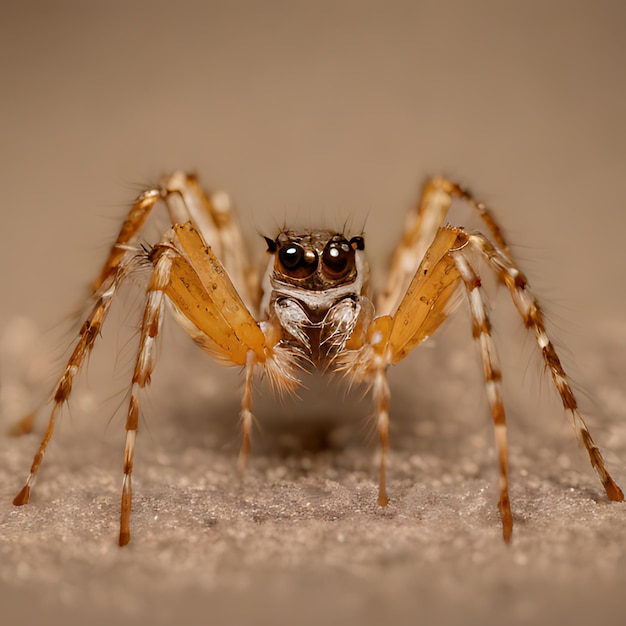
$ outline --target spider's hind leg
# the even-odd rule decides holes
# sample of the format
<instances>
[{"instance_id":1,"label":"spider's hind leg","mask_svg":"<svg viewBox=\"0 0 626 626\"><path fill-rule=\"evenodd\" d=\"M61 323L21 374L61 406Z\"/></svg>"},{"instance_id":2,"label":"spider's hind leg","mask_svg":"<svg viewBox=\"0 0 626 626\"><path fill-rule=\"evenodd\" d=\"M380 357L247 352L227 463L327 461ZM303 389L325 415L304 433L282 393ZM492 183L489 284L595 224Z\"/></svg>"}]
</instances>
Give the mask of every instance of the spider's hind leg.
<instances>
[{"instance_id":1,"label":"spider's hind leg","mask_svg":"<svg viewBox=\"0 0 626 626\"><path fill-rule=\"evenodd\" d=\"M591 464L600 478L609 499L616 501L624 501L624 494L607 470L600 451L594 442L582 416L579 411L578 403L556 351L547 333L543 315L535 297L529 289L527 279L512 260L481 234L469 235L469 244L485 258L491 268L505 284L509 291L514 304L523 320L525 327L533 332L535 339L562 403L564 409L579 439L587 451Z\"/></svg>"},{"instance_id":2,"label":"spider's hind leg","mask_svg":"<svg viewBox=\"0 0 626 626\"><path fill-rule=\"evenodd\" d=\"M169 213L172 224L184 224L191 221L205 242L213 251L229 275L237 291L249 309L256 314L260 298L259 278L254 266L248 256L250 249L246 244L228 193L221 191L210 193L205 192L195 175L178 171L162 181L163 190L162 194Z\"/></svg>"},{"instance_id":3,"label":"spider's hind leg","mask_svg":"<svg viewBox=\"0 0 626 626\"><path fill-rule=\"evenodd\" d=\"M162 242L153 248L149 256L153 268L146 294L146 301L141 327L141 335L132 382L126 427L126 437L124 455L124 474L121 503L119 544L126 545L130 540L130 518L132 502L132 477L139 412L139 391L148 384L155 365L155 348L162 322L166 297L171 302L175 319L200 347L218 360L237 365L248 365L248 374L242 412L244 435L242 454L249 448L249 423L245 423L245 409L252 416L250 376L256 362L265 363L268 350L263 333L238 295L223 267L201 236L190 223L174 225L165 235Z\"/></svg>"},{"instance_id":4,"label":"spider's hind leg","mask_svg":"<svg viewBox=\"0 0 626 626\"><path fill-rule=\"evenodd\" d=\"M33 460L29 475L22 489L13 501L13 505L20 506L28 503L32 487L35 481L49 443L53 435L58 413L64 404L68 401L76 374L81 370L86 357L92 349L96 339L100 333L101 328L108 312L116 290L123 276L123 271L119 270L114 276L107 278L96 294L96 301L81 328L78 340L53 393L52 399L53 403L45 432Z\"/></svg>"},{"instance_id":5,"label":"spider's hind leg","mask_svg":"<svg viewBox=\"0 0 626 626\"><path fill-rule=\"evenodd\" d=\"M184 224L190 221L200 233L203 239L213 250L231 277L237 289L243 296L247 304L254 303L257 296L258 279L246 257L246 246L233 211L229 196L223 192L206 194L195 175L179 171L163 178L159 186L141 193L131 208L110 251L107 259L98 277L91 287L94 293L109 275L113 274L127 251L129 245L133 243L155 205L162 200L166 205L171 224Z\"/></svg>"},{"instance_id":6,"label":"spider's hind leg","mask_svg":"<svg viewBox=\"0 0 626 626\"><path fill-rule=\"evenodd\" d=\"M160 190L152 189L144 192L138 197L130 209L104 264L98 276L91 286L92 308L81 328L76 344L63 373L52 394L53 405L44 435L32 463L29 475L23 488L13 501L15 505L24 505L29 501L31 489L34 483L48 445L53 435L58 413L70 396L74 379L84 364L86 355L91 351L100 332L117 289L126 275L135 253L130 247L134 242L153 208L161 198ZM20 420L12 432L19 434L30 432L37 410Z\"/></svg>"},{"instance_id":7,"label":"spider's hind leg","mask_svg":"<svg viewBox=\"0 0 626 626\"><path fill-rule=\"evenodd\" d=\"M509 255L509 246L504 237L502 230L493 213L484 203L480 202L464 187L446 178L438 176L427 180L422 188L419 200L413 209L407 213L403 234L392 258L389 275L383 292L378 295L376 309L379 314L389 314L400 302L426 252L434 241L439 228L443 226L454 198L465 200L485 225L492 240L504 254Z\"/></svg>"},{"instance_id":8,"label":"spider's hind leg","mask_svg":"<svg viewBox=\"0 0 626 626\"><path fill-rule=\"evenodd\" d=\"M506 415L502 398L501 385L502 374L495 345L491 336L491 324L482 292L480 279L465 254L464 248L454 253L454 259L464 284L471 314L473 338L479 342L488 401L493 421L496 446L498 454L498 461L500 481L500 490L498 506L501 517L504 542L511 541L513 522L510 503L508 479L508 452Z\"/></svg>"}]
</instances>

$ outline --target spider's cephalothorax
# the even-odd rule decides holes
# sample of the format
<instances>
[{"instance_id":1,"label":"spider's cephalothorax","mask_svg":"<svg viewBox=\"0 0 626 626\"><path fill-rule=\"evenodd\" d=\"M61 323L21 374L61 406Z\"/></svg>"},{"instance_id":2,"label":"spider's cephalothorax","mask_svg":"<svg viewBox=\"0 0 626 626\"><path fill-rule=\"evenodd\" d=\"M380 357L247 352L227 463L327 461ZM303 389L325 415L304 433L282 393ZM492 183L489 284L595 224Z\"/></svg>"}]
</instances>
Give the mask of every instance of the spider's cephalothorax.
<instances>
[{"instance_id":1,"label":"spider's cephalothorax","mask_svg":"<svg viewBox=\"0 0 626 626\"><path fill-rule=\"evenodd\" d=\"M301 351L304 357L316 365L325 363L344 350L357 326L362 329L373 314L373 306L368 298L368 268L364 255L364 239L360 236L348 239L342 234L324 230L317 230L304 233L283 231L274 240L267 238L268 250L273 256L273 263L269 264L264 283L265 296L261 307L270 324L278 325L283 331L281 342Z\"/></svg>"},{"instance_id":2,"label":"spider's cephalothorax","mask_svg":"<svg viewBox=\"0 0 626 626\"><path fill-rule=\"evenodd\" d=\"M388 502L385 474L390 402L386 371L436 331L464 298L471 316L473 336L480 348L488 401L494 426L500 479L498 501L504 541L510 541L513 526L508 487L508 447L500 368L478 267L494 274L507 289L526 328L533 334L564 409L611 501L624 499L623 493L610 475L578 408L578 403L545 326L543 315L492 213L459 185L440 177L426 182L419 202L410 215L382 291L374 298L376 312L368 294L368 271L363 252L364 239L323 230L300 232L284 231L266 243L272 259L261 288L246 255L246 248L225 194L205 195L195 177L179 172L164 180L161 188L143 192L132 207L93 286L92 307L52 397L53 405L47 427L24 486L14 500L14 505L26 504L55 426L57 415L69 398L74 380L94 345L119 286L138 265L137 256L151 266L127 414L119 542L123 546L130 540L130 519L135 445L139 421L139 391L149 383L156 362L156 346L167 307L181 326L208 354L222 363L245 366L246 378L240 413L242 428L241 463L248 458L253 417L252 384L254 370L262 369L278 392L298 386L302 360L325 370L330 366L341 371L349 381L370 385L382 449L378 501L383 506ZM172 224L147 255L140 244L143 226L154 205L164 202ZM464 199L482 220L487 233L468 233L464 229L444 225L453 197Z\"/></svg>"}]
</instances>

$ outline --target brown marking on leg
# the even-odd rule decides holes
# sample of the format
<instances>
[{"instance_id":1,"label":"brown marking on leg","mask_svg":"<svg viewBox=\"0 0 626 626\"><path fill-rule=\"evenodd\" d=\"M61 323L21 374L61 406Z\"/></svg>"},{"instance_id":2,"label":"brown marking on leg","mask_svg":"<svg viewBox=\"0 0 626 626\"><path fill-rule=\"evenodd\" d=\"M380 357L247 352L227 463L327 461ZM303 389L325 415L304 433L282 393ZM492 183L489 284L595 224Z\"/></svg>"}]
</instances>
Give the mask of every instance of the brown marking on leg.
<instances>
[{"instance_id":1,"label":"brown marking on leg","mask_svg":"<svg viewBox=\"0 0 626 626\"><path fill-rule=\"evenodd\" d=\"M390 314L399 303L427 251L432 244L437 234L438 230L444 222L451 203L451 197L438 183L438 179L431 179L424 184L417 206L407 214L402 237L394 252L384 290L378 297L376 303L376 311L380 314Z\"/></svg>"},{"instance_id":2,"label":"brown marking on leg","mask_svg":"<svg viewBox=\"0 0 626 626\"><path fill-rule=\"evenodd\" d=\"M252 384L252 380L255 364L254 354L251 350L248 354L246 366L246 375L244 391L240 413L242 441L238 461L239 467L242 472L245 468L251 451L251 431L254 418L253 413Z\"/></svg>"},{"instance_id":3,"label":"brown marking on leg","mask_svg":"<svg viewBox=\"0 0 626 626\"><path fill-rule=\"evenodd\" d=\"M134 456L138 427L140 406L138 396L139 391L150 383L151 375L155 366L155 345L163 320L165 297L164 292L170 280L171 259L174 252L166 250L157 258L148 287L141 327L141 334L133 376L127 416L125 427L126 431L123 466L123 482L121 500L119 545L124 547L130 540L130 519L132 504L132 475L134 467Z\"/></svg>"},{"instance_id":4,"label":"brown marking on leg","mask_svg":"<svg viewBox=\"0 0 626 626\"><path fill-rule=\"evenodd\" d=\"M483 255L494 272L498 274L509 290L513 302L527 328L532 331L545 363L564 408L577 435L587 451L591 464L600 478L609 499L621 501L625 498L622 491L608 472L600 451L594 442L582 416L578 411L578 403L553 344L546 331L544 317L535 297L530 291L527 280L514 262L495 247L482 235L470 235L470 244Z\"/></svg>"},{"instance_id":5,"label":"brown marking on leg","mask_svg":"<svg viewBox=\"0 0 626 626\"><path fill-rule=\"evenodd\" d=\"M34 483L45 454L48 445L53 435L58 412L70 396L74 379L83 366L86 355L91 351L109 309L114 293L122 278L121 272L110 278L100 291L100 295L93 307L79 334L77 343L67 363L64 371L53 393L53 405L44 435L32 463L29 475L23 488L12 502L18 506L28 503L31 488Z\"/></svg>"},{"instance_id":6,"label":"brown marking on leg","mask_svg":"<svg viewBox=\"0 0 626 626\"><path fill-rule=\"evenodd\" d=\"M202 188L195 175L177 172L164 181L164 198L173 224L183 224L192 221L206 243L211 248L229 274L240 296L249 308L256 313L258 308L261 292L257 273L249 264L247 255L243 253L246 249L246 242L235 218L229 197L226 193L207 194Z\"/></svg>"},{"instance_id":7,"label":"brown marking on leg","mask_svg":"<svg viewBox=\"0 0 626 626\"><path fill-rule=\"evenodd\" d=\"M470 191L458 184L450 181L444 178L438 177L435 181L452 196L458 197L466 201L477 213L487 227L496 244L506 255L510 255L510 248L504 236L503 231L491 210L487 207L485 203L477 201Z\"/></svg>"},{"instance_id":8,"label":"brown marking on leg","mask_svg":"<svg viewBox=\"0 0 626 626\"><path fill-rule=\"evenodd\" d=\"M506 418L501 389L501 381L502 375L496 348L490 333L491 327L486 306L483 297L479 279L469 261L461 251L453 255L464 283L470 307L474 339L479 341L488 401L494 425L495 442L498 454L498 464L500 481L498 506L502 523L503 538L506 543L510 542L512 536L513 524L510 502L508 480L508 452Z\"/></svg>"},{"instance_id":9,"label":"brown marking on leg","mask_svg":"<svg viewBox=\"0 0 626 626\"><path fill-rule=\"evenodd\" d=\"M590 460L592 465L598 474L610 500L615 501L624 501L624 494L605 468L602 456L599 449L595 444L581 416L577 415L578 421L581 425L580 436L585 446L589 453Z\"/></svg>"},{"instance_id":10,"label":"brown marking on leg","mask_svg":"<svg viewBox=\"0 0 626 626\"><path fill-rule=\"evenodd\" d=\"M378 499L378 503L382 508L388 504L389 500L386 488L386 475L387 457L389 446L389 421L390 393L385 371L384 369L378 369L375 374L373 391L376 406L377 430L381 446L381 454L379 484Z\"/></svg>"},{"instance_id":11,"label":"brown marking on leg","mask_svg":"<svg viewBox=\"0 0 626 626\"><path fill-rule=\"evenodd\" d=\"M92 284L92 293L96 293L106 281L109 278L115 274L118 267L127 253L125 246L132 242L144 224L153 207L161 198L161 191L154 189L143 192L137 199L131 208L122 226L97 279Z\"/></svg>"}]
</instances>

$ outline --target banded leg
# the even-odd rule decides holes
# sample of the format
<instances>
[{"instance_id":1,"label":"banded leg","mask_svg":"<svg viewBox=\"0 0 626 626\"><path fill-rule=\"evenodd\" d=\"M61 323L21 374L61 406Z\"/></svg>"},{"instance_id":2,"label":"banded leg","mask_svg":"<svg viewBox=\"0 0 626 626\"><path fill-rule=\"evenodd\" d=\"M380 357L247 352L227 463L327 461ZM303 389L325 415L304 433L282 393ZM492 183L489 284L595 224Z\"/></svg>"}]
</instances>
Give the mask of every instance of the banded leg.
<instances>
[{"instance_id":1,"label":"banded leg","mask_svg":"<svg viewBox=\"0 0 626 626\"><path fill-rule=\"evenodd\" d=\"M496 349L490 334L490 326L486 308L480 289L480 281L467 259L466 252L470 236L461 229L446 227L438 230L433 241L412 280L394 316L388 341L389 363L397 363L422 341L433 334L459 303L457 296L459 284L463 283L470 306L474 336L480 343L488 399L493 420L499 463L500 485L499 508L505 542L510 542L513 524L508 487L508 460L505 413L501 395L501 375Z\"/></svg>"},{"instance_id":2,"label":"banded leg","mask_svg":"<svg viewBox=\"0 0 626 626\"><path fill-rule=\"evenodd\" d=\"M504 254L482 235L474 234L469 237L470 245L480 252L494 272L502 279L509 291L514 304L522 319L526 328L532 331L547 368L561 400L564 409L579 439L586 449L592 466L600 478L609 499L616 501L624 501L624 494L607 470L599 448L595 444L579 410L577 401L553 344L546 331L544 318L536 299L529 289L527 279L511 259Z\"/></svg>"},{"instance_id":3,"label":"banded leg","mask_svg":"<svg viewBox=\"0 0 626 626\"><path fill-rule=\"evenodd\" d=\"M386 506L389 501L388 495L386 489L386 475L387 457L389 445L389 422L390 392L385 369L379 368L375 374L373 385L373 395L376 408L376 424L381 446L380 475L379 482L378 502L379 506Z\"/></svg>"},{"instance_id":4,"label":"banded leg","mask_svg":"<svg viewBox=\"0 0 626 626\"><path fill-rule=\"evenodd\" d=\"M461 251L453 255L466 290L472 321L472 333L475 340L479 341L487 392L487 396L494 425L495 440L497 449L500 481L500 489L498 506L501 517L504 541L510 543L513 525L510 502L508 483L508 452L506 419L501 390L501 370L495 345L491 336L491 326L481 288L481 282L465 255Z\"/></svg>"},{"instance_id":5,"label":"banded leg","mask_svg":"<svg viewBox=\"0 0 626 626\"><path fill-rule=\"evenodd\" d=\"M146 302L141 325L141 336L132 381L126 424L126 432L123 469L124 473L121 502L119 545L124 547L130 540L130 516L132 505L132 475L134 464L134 456L139 417L139 405L138 392L149 383L155 364L155 354L156 342L162 325L165 295L165 291L170 281L173 251L167 249L158 255L147 290Z\"/></svg>"},{"instance_id":6,"label":"banded leg","mask_svg":"<svg viewBox=\"0 0 626 626\"><path fill-rule=\"evenodd\" d=\"M117 269L129 253L128 247L135 239L156 203L161 199L161 194L158 189L143 191L132 206L119 232L116 240L111 247L107 258L98 277L92 284L92 292L96 293L107 279L115 274Z\"/></svg>"},{"instance_id":7,"label":"banded leg","mask_svg":"<svg viewBox=\"0 0 626 626\"><path fill-rule=\"evenodd\" d=\"M107 277L113 273L136 238L155 205L161 200L165 203L172 224L193 223L201 234L204 240L214 251L233 279L238 290L243 294L247 304L257 306L258 280L246 260L246 247L241 233L233 216L230 200L226 193L213 194L210 198L202 189L196 176L179 171L163 179L160 187L142 192L132 206L111 248L107 259L98 277L91 287L94 293Z\"/></svg>"},{"instance_id":8,"label":"banded leg","mask_svg":"<svg viewBox=\"0 0 626 626\"><path fill-rule=\"evenodd\" d=\"M228 196L224 194L215 194L211 199L204 193L195 176L177 172L170 177L164 179L162 188L149 189L141 193L131 207L100 271L98 276L91 285L91 291L96 297L107 281L116 282L121 269L135 256L136 252L132 246L154 207L161 199L165 202L173 224L191 222L197 224L204 237L226 256L225 266L234 278L235 282L243 294L247 305L254 308L258 307L258 279L243 259L245 255L240 252L246 249L242 236L233 217ZM11 431L17 435L30 432L36 415L36 411L21 419Z\"/></svg>"},{"instance_id":9,"label":"banded leg","mask_svg":"<svg viewBox=\"0 0 626 626\"><path fill-rule=\"evenodd\" d=\"M92 349L109 309L116 290L124 275L124 270L118 267L116 273L108 278L97 293L95 303L80 331L77 343L67 363L64 371L53 393L53 405L45 432L33 460L29 475L23 488L13 500L13 505L20 506L28 503L33 485L42 462L48 445L53 435L57 416L62 407L68 400L76 374L80 371L84 363L85 358Z\"/></svg>"},{"instance_id":10,"label":"banded leg","mask_svg":"<svg viewBox=\"0 0 626 626\"><path fill-rule=\"evenodd\" d=\"M251 450L251 432L254 419L252 395L252 379L256 362L253 352L249 352L247 356L246 369L245 385L240 414L242 441L239 456L239 466L240 470L245 469Z\"/></svg>"},{"instance_id":11,"label":"banded leg","mask_svg":"<svg viewBox=\"0 0 626 626\"><path fill-rule=\"evenodd\" d=\"M400 301L426 252L434 240L438 230L444 223L454 197L465 200L485 224L497 247L508 255L509 247L493 214L484 203L477 201L470 192L453 182L443 177L433 177L424 184L417 207L408 213L402 238L394 253L385 290L377 298L376 311L382 314L389 314Z\"/></svg>"},{"instance_id":12,"label":"banded leg","mask_svg":"<svg viewBox=\"0 0 626 626\"><path fill-rule=\"evenodd\" d=\"M128 248L138 234L155 204L159 201L161 195L158 190L150 190L141 194L132 206L97 278L91 286L94 302L93 308L80 330L78 341L68 361L63 374L53 393L54 404L49 418L45 433L33 461L28 479L22 490L15 498L13 503L18 506L28 503L31 490L48 445L53 435L58 412L70 395L73 381L75 376L83 365L85 355L90 352L100 331L116 290L126 273L128 264L135 253ZM29 432L36 412L19 421L25 432Z\"/></svg>"},{"instance_id":13,"label":"banded leg","mask_svg":"<svg viewBox=\"0 0 626 626\"><path fill-rule=\"evenodd\" d=\"M246 254L247 248L233 212L229 196L224 191L207 195L200 185L196 176L179 171L163 181L163 195L172 223L184 224L190 221L194 224L204 241L213 251L229 274L237 290L248 307L256 313L259 302L259 290L258 277L251 267Z\"/></svg>"},{"instance_id":14,"label":"banded leg","mask_svg":"<svg viewBox=\"0 0 626 626\"><path fill-rule=\"evenodd\" d=\"M148 256L153 266L141 328L141 336L132 383L126 428L124 459L124 474L121 502L119 545L126 545L130 540L130 517L132 505L132 477L139 411L138 391L149 383L155 362L155 344L161 327L165 297L174 305L175 319L200 346L216 358L231 364L247 365L246 389L242 403L242 416L244 420L244 440L241 454L246 455L249 445L249 429L252 418L251 377L255 363L273 362L262 331L237 295L228 276L214 254L191 224L182 225L176 225L165 235L164 242L155 246Z\"/></svg>"},{"instance_id":15,"label":"banded leg","mask_svg":"<svg viewBox=\"0 0 626 626\"><path fill-rule=\"evenodd\" d=\"M346 351L336 359L335 367L350 380L371 383L375 407L377 428L382 448L378 502L383 507L388 501L386 490L386 461L389 442L389 418L390 396L386 375L386 368L401 361L418 345L433 333L454 309L458 301L456 297L461 278L451 252L467 244L467 236L457 229L440 228L412 280L395 314L377 316L368 326L365 344L355 349Z\"/></svg>"}]
</instances>

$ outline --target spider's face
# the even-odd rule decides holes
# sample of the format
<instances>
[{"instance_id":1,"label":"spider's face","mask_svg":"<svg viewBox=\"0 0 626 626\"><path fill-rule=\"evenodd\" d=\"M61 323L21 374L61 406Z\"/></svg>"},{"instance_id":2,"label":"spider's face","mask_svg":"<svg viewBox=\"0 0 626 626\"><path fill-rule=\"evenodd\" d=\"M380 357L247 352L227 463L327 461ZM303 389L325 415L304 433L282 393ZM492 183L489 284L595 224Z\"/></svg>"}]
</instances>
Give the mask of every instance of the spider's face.
<instances>
[{"instance_id":1,"label":"spider's face","mask_svg":"<svg viewBox=\"0 0 626 626\"><path fill-rule=\"evenodd\" d=\"M368 316L372 307L367 298L368 282L368 268L364 256L364 242L361 236L348 239L343 235L332 231L316 230L303 232L283 231L274 240L267 238L268 250L273 256L264 284L264 298L261 309L282 329L284 340L303 352L311 362L319 363L341 352L365 310Z\"/></svg>"},{"instance_id":2,"label":"spider's face","mask_svg":"<svg viewBox=\"0 0 626 626\"><path fill-rule=\"evenodd\" d=\"M361 235L348 240L344 235L330 231L312 231L301 234L290 231L283 231L273 240L266 238L269 253L274 254L273 281L298 287L304 290L321 291L352 283L356 280L358 272L356 252L364 249L364 241Z\"/></svg>"}]
</instances>

